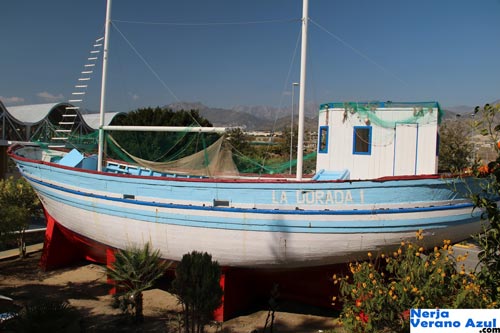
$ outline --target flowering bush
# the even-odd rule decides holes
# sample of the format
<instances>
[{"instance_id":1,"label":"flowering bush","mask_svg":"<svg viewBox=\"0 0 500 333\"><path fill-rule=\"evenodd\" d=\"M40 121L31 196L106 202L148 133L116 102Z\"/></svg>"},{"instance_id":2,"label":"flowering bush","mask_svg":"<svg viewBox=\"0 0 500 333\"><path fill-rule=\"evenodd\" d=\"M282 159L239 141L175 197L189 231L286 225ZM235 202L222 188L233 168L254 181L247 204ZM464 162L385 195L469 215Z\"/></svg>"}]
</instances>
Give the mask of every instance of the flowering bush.
<instances>
[{"instance_id":1,"label":"flowering bush","mask_svg":"<svg viewBox=\"0 0 500 333\"><path fill-rule=\"evenodd\" d=\"M0 179L0 212L2 212L2 217L0 220L0 249L12 240L17 239L21 258L26 255L25 232L29 225L31 218L40 216L42 212L40 203L32 187L22 178L15 179L13 176L7 179Z\"/></svg>"},{"instance_id":2,"label":"flowering bush","mask_svg":"<svg viewBox=\"0 0 500 333\"><path fill-rule=\"evenodd\" d=\"M348 332L408 332L410 327L409 318L410 308L488 308L495 307L495 303L490 299L486 286L478 280L475 274L471 272L466 272L462 262L467 258L463 256L454 256L450 241L445 240L442 247L436 247L431 251L426 253L423 247L417 244L423 239L422 230L417 235L417 242L402 242L399 248L391 253L381 253L376 258L369 252L369 261L349 263L350 274L342 276L333 275L333 282L340 285L340 300L343 304L341 315L341 321ZM338 299L334 296L334 303Z\"/></svg>"}]
</instances>

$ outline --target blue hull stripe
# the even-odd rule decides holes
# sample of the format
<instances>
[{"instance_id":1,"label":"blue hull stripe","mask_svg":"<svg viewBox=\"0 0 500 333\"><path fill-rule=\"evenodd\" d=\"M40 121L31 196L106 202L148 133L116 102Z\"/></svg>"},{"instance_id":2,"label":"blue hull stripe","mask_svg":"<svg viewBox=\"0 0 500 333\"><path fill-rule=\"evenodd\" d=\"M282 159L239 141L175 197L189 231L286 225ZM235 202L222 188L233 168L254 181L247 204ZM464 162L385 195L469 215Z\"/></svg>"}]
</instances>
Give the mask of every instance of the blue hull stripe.
<instances>
[{"instance_id":1,"label":"blue hull stripe","mask_svg":"<svg viewBox=\"0 0 500 333\"><path fill-rule=\"evenodd\" d=\"M454 216L436 217L421 216L423 218L411 219L405 218L394 220L376 220L354 221L349 220L323 221L290 221L267 219L252 219L249 215L244 219L234 217L210 215L191 215L181 211L177 213L163 212L153 212L149 210L141 210L111 205L100 205L90 207L85 200L80 200L58 195L44 189L39 189L42 193L53 200L84 210L91 211L101 214L134 219L154 223L159 223L197 227L238 230L284 232L329 233L356 233L379 232L395 232L408 230L436 228L443 228L447 226L470 222L478 218L469 213ZM214 213L223 212L257 214L277 214L275 210L240 209L224 208L202 207L183 205L163 204L113 198L88 194L71 190L30 179L36 183L46 187L84 197L130 204L141 206L157 207L176 210L208 210ZM280 215L285 213L304 215L308 213L304 211L286 210L288 211L279 211ZM404 213L410 211L397 209L390 213ZM321 212L324 216L325 211L312 211L314 216ZM348 215L352 215L359 211L346 211ZM327 211L336 215L341 215L341 212ZM436 210L443 210L443 207L432 207ZM422 212L422 210L413 209L412 212ZM454 205L452 209L456 209L458 205ZM389 210L381 210L383 214ZM374 215L374 211L366 211Z\"/></svg>"},{"instance_id":2,"label":"blue hull stripe","mask_svg":"<svg viewBox=\"0 0 500 333\"><path fill-rule=\"evenodd\" d=\"M475 207L472 203L462 203L450 205L407 208L398 208L367 210L360 209L342 210L331 210L327 209L321 210L297 210L283 209L233 208L223 207L201 206L186 205L180 204L171 204L121 198L111 197L78 191L73 190L34 179L26 175L22 175L31 181L39 184L48 187L61 191L81 196L119 202L148 206L157 207L177 209L186 209L212 211L249 213L256 214L273 214L312 215L363 215L413 213L449 210Z\"/></svg>"}]
</instances>

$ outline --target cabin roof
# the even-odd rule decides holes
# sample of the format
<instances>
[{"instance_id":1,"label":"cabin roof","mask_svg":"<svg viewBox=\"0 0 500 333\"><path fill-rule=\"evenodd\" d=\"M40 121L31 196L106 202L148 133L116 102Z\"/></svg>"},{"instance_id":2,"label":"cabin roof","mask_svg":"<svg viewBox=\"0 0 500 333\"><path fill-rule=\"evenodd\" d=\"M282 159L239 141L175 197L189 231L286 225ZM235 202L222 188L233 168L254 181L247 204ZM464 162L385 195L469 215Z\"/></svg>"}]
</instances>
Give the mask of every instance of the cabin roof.
<instances>
[{"instance_id":1,"label":"cabin roof","mask_svg":"<svg viewBox=\"0 0 500 333\"><path fill-rule=\"evenodd\" d=\"M440 106L438 102L433 101L423 102L398 102L388 101L384 102L376 101L372 101L368 102L334 102L321 104L319 110L320 112L324 111L328 109L352 109L358 111L362 111L366 112L375 110L376 109L383 109L398 108L407 109L411 108L432 109L437 109L438 124L440 124L444 113Z\"/></svg>"},{"instance_id":2,"label":"cabin roof","mask_svg":"<svg viewBox=\"0 0 500 333\"><path fill-rule=\"evenodd\" d=\"M350 106L365 107L388 108L397 108L402 107L400 108L421 107L429 107L436 108L440 109L439 103L434 101L424 102L399 102L387 101L383 102L377 101L371 101L367 102L335 102L325 103L320 105L320 109L333 108L342 108Z\"/></svg>"}]
</instances>

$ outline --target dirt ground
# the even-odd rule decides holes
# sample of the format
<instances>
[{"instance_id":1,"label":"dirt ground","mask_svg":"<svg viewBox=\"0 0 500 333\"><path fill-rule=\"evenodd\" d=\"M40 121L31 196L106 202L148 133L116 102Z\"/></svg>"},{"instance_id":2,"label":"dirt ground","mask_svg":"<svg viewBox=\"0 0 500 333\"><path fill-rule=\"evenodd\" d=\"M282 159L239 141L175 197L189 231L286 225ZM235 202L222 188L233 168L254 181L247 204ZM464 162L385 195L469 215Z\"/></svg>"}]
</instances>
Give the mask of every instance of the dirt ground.
<instances>
[{"instance_id":1,"label":"dirt ground","mask_svg":"<svg viewBox=\"0 0 500 333\"><path fill-rule=\"evenodd\" d=\"M38 267L40 251L23 260L9 260L0 262L0 294L14 299L16 304L21 306L35 299L48 298L67 301L78 310L81 316L80 325L82 332L181 332L179 325L181 308L174 295L160 289L147 290L144 294L144 305L145 323L139 326L131 323L119 310L112 307L112 297L109 293L110 286L106 284L106 279L103 267L95 264L85 263L68 268L45 272L40 271ZM308 311L307 307L300 307L301 311L289 312L281 307L281 312L276 312L273 332L315 333L322 332L342 332L336 324L336 320L330 316L323 316L311 314L316 311ZM247 333L262 332L268 313L265 309L247 315L236 317L223 323L215 324L205 330L209 333L221 332L232 333Z\"/></svg>"}]
</instances>

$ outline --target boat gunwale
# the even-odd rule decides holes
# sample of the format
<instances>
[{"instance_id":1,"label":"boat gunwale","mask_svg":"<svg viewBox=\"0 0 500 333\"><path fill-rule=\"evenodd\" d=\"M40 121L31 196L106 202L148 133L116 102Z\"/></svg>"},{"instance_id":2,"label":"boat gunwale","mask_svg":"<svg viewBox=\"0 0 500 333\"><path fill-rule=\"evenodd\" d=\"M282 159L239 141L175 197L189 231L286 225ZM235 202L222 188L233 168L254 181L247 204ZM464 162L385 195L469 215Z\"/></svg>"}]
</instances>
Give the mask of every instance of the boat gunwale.
<instances>
[{"instance_id":1,"label":"boat gunwale","mask_svg":"<svg viewBox=\"0 0 500 333\"><path fill-rule=\"evenodd\" d=\"M153 176L143 175L123 174L111 172L93 170L67 166L52 162L43 161L25 157L15 154L16 150L26 147L24 145L17 144L8 148L7 153L12 159L32 163L45 165L56 168L93 174L124 178L129 178L186 182L215 183L264 183L269 184L276 183L299 184L349 183L368 182L378 182L380 183L392 181L423 180L428 180L469 178L474 175L468 174L453 174L449 173L437 174L409 175L393 176L387 176L371 179L357 179L335 180L314 180L312 178L305 178L301 180L297 180L294 178L279 178L275 175L267 176L259 176L254 179L244 178L239 178L236 176L230 176L226 177L218 176L199 178L196 176L189 177L189 176L176 177L172 176ZM126 164L126 162L120 161Z\"/></svg>"},{"instance_id":2,"label":"boat gunwale","mask_svg":"<svg viewBox=\"0 0 500 333\"><path fill-rule=\"evenodd\" d=\"M135 199L130 199L93 194L88 192L72 190L61 186L48 183L25 176L25 177L42 186L45 186L57 191L67 192L74 195L86 197L113 202L116 202L135 205L168 209L175 209L201 211L208 211L234 213L241 213L263 215L281 215L286 214L293 215L316 216L320 215L337 216L351 216L356 215L371 216L375 215L380 216L398 214L405 214L444 211L454 211L467 208L472 208L474 204L465 202L443 204L438 206L437 205L417 207L396 208L360 209L313 209L309 210L301 209L282 209L227 207L208 206L173 203L154 202Z\"/></svg>"}]
</instances>

